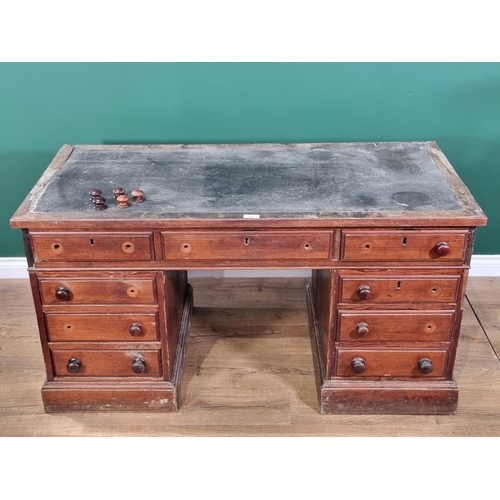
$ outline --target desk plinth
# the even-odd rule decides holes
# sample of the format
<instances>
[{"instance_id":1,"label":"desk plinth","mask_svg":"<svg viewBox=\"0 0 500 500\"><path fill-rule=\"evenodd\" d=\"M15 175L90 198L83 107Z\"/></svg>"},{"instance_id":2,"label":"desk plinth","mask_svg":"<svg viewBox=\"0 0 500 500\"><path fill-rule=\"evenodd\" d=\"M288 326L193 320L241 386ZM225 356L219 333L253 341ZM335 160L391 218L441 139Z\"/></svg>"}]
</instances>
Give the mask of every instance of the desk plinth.
<instances>
[{"instance_id":1,"label":"desk plinth","mask_svg":"<svg viewBox=\"0 0 500 500\"><path fill-rule=\"evenodd\" d=\"M22 228L47 375L42 394L46 412L112 410L177 411L182 400L181 381L194 302L186 271L198 269L311 269L313 279L304 294L308 310L321 413L439 414L456 412L458 391L453 374L466 283L476 227L486 223L486 217L435 143L156 146L64 146L11 220L12 227ZM145 201L122 209L113 201L112 188L143 189ZM95 211L87 193L92 187L101 190L109 208Z\"/></svg>"}]
</instances>

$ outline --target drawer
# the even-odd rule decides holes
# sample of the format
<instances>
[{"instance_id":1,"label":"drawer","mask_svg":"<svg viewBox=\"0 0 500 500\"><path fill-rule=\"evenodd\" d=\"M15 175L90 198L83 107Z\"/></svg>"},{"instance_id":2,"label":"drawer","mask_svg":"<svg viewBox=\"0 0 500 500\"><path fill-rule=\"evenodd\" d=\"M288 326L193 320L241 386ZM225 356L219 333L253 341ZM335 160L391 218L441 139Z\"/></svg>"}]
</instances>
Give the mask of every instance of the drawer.
<instances>
[{"instance_id":1,"label":"drawer","mask_svg":"<svg viewBox=\"0 0 500 500\"><path fill-rule=\"evenodd\" d=\"M431 377L435 378L444 377L444 373L448 350L438 350L367 350L337 349L337 360L336 375L342 377L395 377L414 378Z\"/></svg>"},{"instance_id":2,"label":"drawer","mask_svg":"<svg viewBox=\"0 0 500 500\"><path fill-rule=\"evenodd\" d=\"M73 314L45 313L46 322L49 341L62 341L67 342L84 341L122 341L126 342L141 341L156 341L158 337L157 332L157 319L155 313L145 314L141 313L131 314Z\"/></svg>"},{"instance_id":3,"label":"drawer","mask_svg":"<svg viewBox=\"0 0 500 500\"><path fill-rule=\"evenodd\" d=\"M305 232L301 231L286 232L274 231L224 231L211 232L184 233L162 232L164 260L278 260L282 261L291 260L328 260L331 255L331 249L332 231Z\"/></svg>"},{"instance_id":4,"label":"drawer","mask_svg":"<svg viewBox=\"0 0 500 500\"><path fill-rule=\"evenodd\" d=\"M117 377L160 376L160 350L154 350L128 351L116 350L51 350L55 376L60 377L70 376L75 377L95 376L96 377Z\"/></svg>"},{"instance_id":5,"label":"drawer","mask_svg":"<svg viewBox=\"0 0 500 500\"><path fill-rule=\"evenodd\" d=\"M338 328L338 340L343 342L356 341L360 342L381 341L425 341L446 342L450 340L454 316L454 312L448 311L436 311L407 312L401 311L379 312L365 311L339 311Z\"/></svg>"},{"instance_id":6,"label":"drawer","mask_svg":"<svg viewBox=\"0 0 500 500\"><path fill-rule=\"evenodd\" d=\"M68 279L62 278L56 279L40 278L39 282L43 303L64 305L77 304L156 304L156 298L153 278L107 279L80 279L72 278Z\"/></svg>"},{"instance_id":7,"label":"drawer","mask_svg":"<svg viewBox=\"0 0 500 500\"><path fill-rule=\"evenodd\" d=\"M467 231L390 231L344 231L342 235L342 254L341 259L345 261L427 261L453 261L460 262L464 260L467 242Z\"/></svg>"},{"instance_id":8,"label":"drawer","mask_svg":"<svg viewBox=\"0 0 500 500\"><path fill-rule=\"evenodd\" d=\"M386 277L364 276L366 277L341 277L340 302L349 303L398 303L403 302L454 303L457 299L457 293L459 286L460 276L431 276L413 277L403 276L390 278Z\"/></svg>"},{"instance_id":9,"label":"drawer","mask_svg":"<svg viewBox=\"0 0 500 500\"><path fill-rule=\"evenodd\" d=\"M31 237L35 262L48 261L148 261L154 260L154 249L152 237L152 233L118 233L86 232L84 233L31 233Z\"/></svg>"}]
</instances>

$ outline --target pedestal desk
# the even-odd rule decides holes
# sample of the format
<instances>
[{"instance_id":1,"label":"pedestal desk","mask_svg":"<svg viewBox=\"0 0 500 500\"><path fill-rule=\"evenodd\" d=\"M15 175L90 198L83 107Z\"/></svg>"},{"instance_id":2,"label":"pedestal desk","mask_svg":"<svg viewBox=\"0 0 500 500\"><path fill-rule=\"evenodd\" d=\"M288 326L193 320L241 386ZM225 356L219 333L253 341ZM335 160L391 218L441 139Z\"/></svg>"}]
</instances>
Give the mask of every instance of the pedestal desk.
<instances>
[{"instance_id":1,"label":"pedestal desk","mask_svg":"<svg viewBox=\"0 0 500 500\"><path fill-rule=\"evenodd\" d=\"M372 413L435 414L456 412L458 391L453 374L465 289L476 227L486 224L486 217L435 142L387 143L208 145L63 146L11 220L12 227L22 229L47 376L41 392L46 412L96 410L172 411L179 409L183 368L194 300L186 271L198 269L312 269L312 280L304 294L308 310L321 413ZM112 190L121 186L129 197L116 202ZM142 203L135 203L131 193L138 188L144 192ZM96 188L107 201L92 199L88 192Z\"/></svg>"}]
</instances>

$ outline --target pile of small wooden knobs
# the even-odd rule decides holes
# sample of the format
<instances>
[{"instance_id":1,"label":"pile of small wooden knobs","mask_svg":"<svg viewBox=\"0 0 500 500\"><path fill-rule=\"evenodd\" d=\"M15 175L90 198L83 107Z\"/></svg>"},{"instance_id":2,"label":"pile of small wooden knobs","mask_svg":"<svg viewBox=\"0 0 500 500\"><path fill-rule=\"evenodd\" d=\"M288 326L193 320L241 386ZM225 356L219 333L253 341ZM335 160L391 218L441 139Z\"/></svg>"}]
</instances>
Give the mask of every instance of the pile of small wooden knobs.
<instances>
[{"instance_id":1,"label":"pile of small wooden knobs","mask_svg":"<svg viewBox=\"0 0 500 500\"><path fill-rule=\"evenodd\" d=\"M103 210L107 208L106 199L101 196L102 191L98 189L91 189L89 192L90 197L90 201L93 202L95 210ZM125 194L124 188L118 187L113 188L113 194L119 208L126 208L130 207L130 203L128 203L130 197ZM144 193L141 189L138 189L131 191L131 194L135 203L140 203L145 202Z\"/></svg>"}]
</instances>

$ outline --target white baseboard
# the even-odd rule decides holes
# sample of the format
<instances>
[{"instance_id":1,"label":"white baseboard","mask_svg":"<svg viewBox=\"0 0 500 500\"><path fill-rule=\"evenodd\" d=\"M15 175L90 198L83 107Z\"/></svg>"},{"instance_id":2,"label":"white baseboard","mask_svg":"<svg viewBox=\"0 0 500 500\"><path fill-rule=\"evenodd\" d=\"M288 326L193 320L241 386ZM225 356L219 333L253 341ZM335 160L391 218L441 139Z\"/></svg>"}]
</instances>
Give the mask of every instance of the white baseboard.
<instances>
[{"instance_id":1,"label":"white baseboard","mask_svg":"<svg viewBox=\"0 0 500 500\"><path fill-rule=\"evenodd\" d=\"M214 277L218 278L227 277L243 277L247 278L258 277L310 277L311 270L211 270L209 271L189 271L190 277ZM500 255L472 255L470 276L500 276ZM27 267L27 263L25 257L4 257L0 259L0 279L17 279L28 278Z\"/></svg>"},{"instance_id":2,"label":"white baseboard","mask_svg":"<svg viewBox=\"0 0 500 500\"><path fill-rule=\"evenodd\" d=\"M473 255L471 261L471 268L469 272L469 276L500 276L500 255Z\"/></svg>"},{"instance_id":3,"label":"white baseboard","mask_svg":"<svg viewBox=\"0 0 500 500\"><path fill-rule=\"evenodd\" d=\"M11 279L28 278L27 265L26 258L22 257L4 257L0 259L0 279Z\"/></svg>"}]
</instances>

